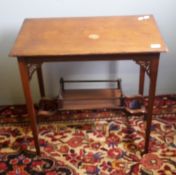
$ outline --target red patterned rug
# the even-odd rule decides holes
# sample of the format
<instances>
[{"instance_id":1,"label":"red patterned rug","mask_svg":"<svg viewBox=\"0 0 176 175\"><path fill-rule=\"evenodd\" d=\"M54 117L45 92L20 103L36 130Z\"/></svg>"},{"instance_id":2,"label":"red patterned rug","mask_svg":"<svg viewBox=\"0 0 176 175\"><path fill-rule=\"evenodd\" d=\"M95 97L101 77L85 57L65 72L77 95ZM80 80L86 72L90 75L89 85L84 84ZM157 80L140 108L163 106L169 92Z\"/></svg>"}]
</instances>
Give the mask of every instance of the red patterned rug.
<instances>
[{"instance_id":1,"label":"red patterned rug","mask_svg":"<svg viewBox=\"0 0 176 175\"><path fill-rule=\"evenodd\" d=\"M34 144L31 131L26 116L24 106L7 106L1 108L0 123L0 174L15 175L23 175L30 174L41 175L45 174L50 175L69 175L73 174L88 175L161 175L176 175L176 95L168 95L166 96L158 96L155 101L154 114L152 124L152 128L150 144L150 153L142 156L144 144L144 122L142 116L126 116L124 112L107 110L99 111L86 111L64 112L52 119L39 118L39 132L40 144L42 155L39 157L34 154Z\"/></svg>"}]
</instances>

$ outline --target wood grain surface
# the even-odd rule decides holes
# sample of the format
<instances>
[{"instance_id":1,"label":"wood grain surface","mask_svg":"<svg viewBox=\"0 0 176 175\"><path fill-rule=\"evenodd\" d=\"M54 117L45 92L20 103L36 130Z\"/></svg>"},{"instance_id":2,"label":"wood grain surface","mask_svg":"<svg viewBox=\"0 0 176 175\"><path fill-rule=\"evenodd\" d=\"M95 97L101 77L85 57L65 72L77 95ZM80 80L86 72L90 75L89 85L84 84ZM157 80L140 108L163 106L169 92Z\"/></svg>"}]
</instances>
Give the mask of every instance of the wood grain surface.
<instances>
[{"instance_id":1,"label":"wood grain surface","mask_svg":"<svg viewBox=\"0 0 176 175\"><path fill-rule=\"evenodd\" d=\"M26 19L23 24L15 43L10 53L10 56L55 56L70 55L115 54L140 53L149 53L164 52L168 50L161 36L153 16L148 14L148 16L144 15L145 16L131 16L97 17L91 17L57 18L42 18Z\"/></svg>"}]
</instances>

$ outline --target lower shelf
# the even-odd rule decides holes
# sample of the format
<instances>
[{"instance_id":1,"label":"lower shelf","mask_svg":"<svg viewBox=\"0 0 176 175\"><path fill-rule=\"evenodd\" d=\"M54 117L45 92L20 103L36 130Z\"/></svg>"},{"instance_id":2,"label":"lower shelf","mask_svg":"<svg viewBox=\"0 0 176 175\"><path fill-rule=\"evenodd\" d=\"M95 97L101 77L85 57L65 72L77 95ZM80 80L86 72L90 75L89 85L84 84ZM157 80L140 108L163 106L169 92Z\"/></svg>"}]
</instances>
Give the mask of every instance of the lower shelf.
<instances>
[{"instance_id":1,"label":"lower shelf","mask_svg":"<svg viewBox=\"0 0 176 175\"><path fill-rule=\"evenodd\" d=\"M64 90L62 93L62 98L59 98L58 101L59 110L72 110L87 109L91 109L110 108L119 108L121 105L121 100L122 94L120 90L118 89L88 89L90 90L85 89L82 90Z\"/></svg>"}]
</instances>

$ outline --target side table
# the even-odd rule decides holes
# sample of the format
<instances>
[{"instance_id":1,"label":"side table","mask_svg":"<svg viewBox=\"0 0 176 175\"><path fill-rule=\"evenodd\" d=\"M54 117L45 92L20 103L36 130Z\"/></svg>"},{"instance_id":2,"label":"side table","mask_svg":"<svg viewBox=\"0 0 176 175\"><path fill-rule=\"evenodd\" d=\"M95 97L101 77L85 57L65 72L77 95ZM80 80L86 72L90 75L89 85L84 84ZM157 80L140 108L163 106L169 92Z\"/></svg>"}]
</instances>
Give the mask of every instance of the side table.
<instances>
[{"instance_id":1,"label":"side table","mask_svg":"<svg viewBox=\"0 0 176 175\"><path fill-rule=\"evenodd\" d=\"M68 18L40 18L26 19L23 24L13 47L10 53L10 56L17 57L26 103L29 116L31 123L31 128L33 133L36 151L39 156L40 154L40 150L36 118L36 114L31 94L30 81L34 72L37 72L41 97L45 96L44 86L42 72L42 64L47 62L88 61L103 61L132 60L140 66L139 85L139 94L143 95L144 88L145 72L149 78L149 100L147 112L147 117L145 133L145 145L144 152L147 153L148 151L150 132L152 117L153 106L155 94L158 69L160 53L168 50L161 36L156 24L154 17L151 15L141 15L139 16L124 16L102 17L90 17Z\"/></svg>"}]
</instances>

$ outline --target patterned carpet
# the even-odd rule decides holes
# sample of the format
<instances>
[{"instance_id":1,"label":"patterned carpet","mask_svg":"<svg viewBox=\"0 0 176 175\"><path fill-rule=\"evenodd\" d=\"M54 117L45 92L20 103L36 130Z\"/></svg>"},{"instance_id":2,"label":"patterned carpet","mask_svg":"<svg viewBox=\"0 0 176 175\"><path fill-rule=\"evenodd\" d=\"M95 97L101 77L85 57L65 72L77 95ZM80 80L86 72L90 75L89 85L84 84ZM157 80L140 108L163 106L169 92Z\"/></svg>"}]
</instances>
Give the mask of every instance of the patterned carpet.
<instances>
[{"instance_id":1,"label":"patterned carpet","mask_svg":"<svg viewBox=\"0 0 176 175\"><path fill-rule=\"evenodd\" d=\"M42 153L41 157L36 156L31 132L28 121L26 117L24 106L8 106L0 108L0 174L5 175L28 175L26 174L45 175L93 175L176 175L176 95L168 95L166 96L159 96L155 99L155 103L150 144L150 153L142 156L141 154L144 146L144 125L143 116L128 116L123 112L114 110L92 111L87 111L63 112L58 116L49 119L44 117L38 119L39 123L39 131L40 145Z\"/></svg>"}]
</instances>

